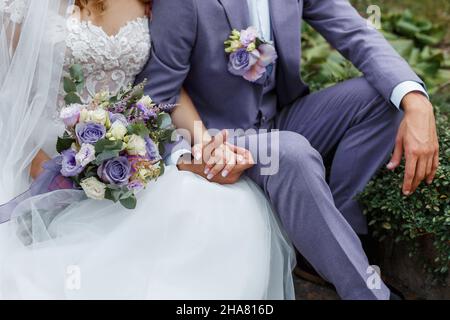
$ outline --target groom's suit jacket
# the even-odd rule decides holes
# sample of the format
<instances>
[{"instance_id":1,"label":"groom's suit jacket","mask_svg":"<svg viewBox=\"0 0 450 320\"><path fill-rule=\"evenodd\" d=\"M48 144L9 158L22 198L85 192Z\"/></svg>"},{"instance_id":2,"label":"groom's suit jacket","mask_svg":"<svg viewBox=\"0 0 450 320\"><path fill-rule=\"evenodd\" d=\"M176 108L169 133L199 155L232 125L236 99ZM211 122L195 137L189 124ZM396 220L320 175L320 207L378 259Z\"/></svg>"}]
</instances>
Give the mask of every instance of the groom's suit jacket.
<instances>
[{"instance_id":1,"label":"groom's suit jacket","mask_svg":"<svg viewBox=\"0 0 450 320\"><path fill-rule=\"evenodd\" d=\"M261 126L261 119L268 121L281 109L289 105L309 92L306 84L302 82L300 75L301 39L301 25L302 19L309 23L358 68L362 71L369 82L388 101L395 86L404 81L422 82L403 59L393 49L379 32L368 26L367 21L360 16L347 0L269 0L273 38L279 57L276 68L276 102L271 107L262 103L264 88L262 83L251 83L227 71L228 57L224 50L224 43L233 28L240 30L249 27L249 11L246 0L154 0L151 33L153 46L150 60L138 80L149 79L146 91L156 102L175 102L183 85L190 95L202 118L208 128L226 129L237 128L246 129Z\"/></svg>"}]
</instances>

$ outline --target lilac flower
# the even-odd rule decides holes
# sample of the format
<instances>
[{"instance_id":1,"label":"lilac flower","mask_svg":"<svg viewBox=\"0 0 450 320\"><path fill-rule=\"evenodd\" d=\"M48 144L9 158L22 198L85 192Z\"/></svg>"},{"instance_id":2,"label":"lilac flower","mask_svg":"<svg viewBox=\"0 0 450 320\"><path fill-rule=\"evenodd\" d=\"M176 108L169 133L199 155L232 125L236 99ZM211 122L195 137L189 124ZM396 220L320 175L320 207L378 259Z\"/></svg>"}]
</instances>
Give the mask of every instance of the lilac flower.
<instances>
[{"instance_id":1,"label":"lilac flower","mask_svg":"<svg viewBox=\"0 0 450 320\"><path fill-rule=\"evenodd\" d=\"M253 65L255 65L259 58L259 52L256 50L252 52L249 52L245 49L240 49L235 52L231 53L230 56L228 67L229 72L233 74L233 75L242 76L249 70L250 70Z\"/></svg>"},{"instance_id":2,"label":"lilac flower","mask_svg":"<svg viewBox=\"0 0 450 320\"><path fill-rule=\"evenodd\" d=\"M80 144L94 144L105 137L106 133L106 129L103 125L95 123L79 123L76 127L75 131Z\"/></svg>"},{"instance_id":3,"label":"lilac flower","mask_svg":"<svg viewBox=\"0 0 450 320\"><path fill-rule=\"evenodd\" d=\"M251 26L245 30L242 30L240 33L240 42L246 47L256 40L256 39L258 36L258 31L255 27Z\"/></svg>"},{"instance_id":4,"label":"lilac flower","mask_svg":"<svg viewBox=\"0 0 450 320\"><path fill-rule=\"evenodd\" d=\"M160 104L159 106L158 104L158 109L162 112L171 113L176 106L177 108L177 104Z\"/></svg>"},{"instance_id":5,"label":"lilac flower","mask_svg":"<svg viewBox=\"0 0 450 320\"><path fill-rule=\"evenodd\" d=\"M162 159L160 153L159 154L159 149L158 147L151 138L147 137L145 138L147 153L147 157L148 157L150 161L158 161Z\"/></svg>"},{"instance_id":6,"label":"lilac flower","mask_svg":"<svg viewBox=\"0 0 450 320\"><path fill-rule=\"evenodd\" d=\"M126 157L118 157L107 161L102 164L98 169L98 175L104 182L109 183L116 185L123 186L128 184L128 181L131 175L131 165Z\"/></svg>"},{"instance_id":7,"label":"lilac flower","mask_svg":"<svg viewBox=\"0 0 450 320\"><path fill-rule=\"evenodd\" d=\"M245 79L251 82L254 82L261 78L267 71L266 67L272 64L276 61L278 57L275 49L273 45L269 44L263 44L258 47L258 54L258 59L256 63L243 75L244 79Z\"/></svg>"},{"instance_id":8,"label":"lilac flower","mask_svg":"<svg viewBox=\"0 0 450 320\"><path fill-rule=\"evenodd\" d=\"M136 107L140 112L141 113L140 115L144 120L148 120L152 118L156 118L157 116L156 112L152 109L148 107L144 104L142 102L138 102L136 105Z\"/></svg>"},{"instance_id":9,"label":"lilac flower","mask_svg":"<svg viewBox=\"0 0 450 320\"><path fill-rule=\"evenodd\" d=\"M127 187L128 187L128 189L133 191L136 192L137 192L143 189L144 188L144 184L140 181L138 180L134 180L130 182Z\"/></svg>"},{"instance_id":10,"label":"lilac flower","mask_svg":"<svg viewBox=\"0 0 450 320\"><path fill-rule=\"evenodd\" d=\"M95 148L93 145L89 144L83 144L80 149L80 150L76 155L76 161L77 165L84 167L85 167L90 163L96 159L95 152Z\"/></svg>"},{"instance_id":11,"label":"lilac flower","mask_svg":"<svg viewBox=\"0 0 450 320\"><path fill-rule=\"evenodd\" d=\"M263 44L258 47L258 51L260 52L260 57L258 61L258 64L263 67L266 67L274 63L277 59L278 58L276 50L274 46L270 44Z\"/></svg>"},{"instance_id":12,"label":"lilac flower","mask_svg":"<svg viewBox=\"0 0 450 320\"><path fill-rule=\"evenodd\" d=\"M78 165L76 160L76 156L77 152L72 149L69 149L63 152L62 153L62 165L61 174L65 177L74 177L81 173L82 172L84 168L80 165Z\"/></svg>"},{"instance_id":13,"label":"lilac flower","mask_svg":"<svg viewBox=\"0 0 450 320\"><path fill-rule=\"evenodd\" d=\"M266 72L267 71L266 67L260 66L257 62L254 66L243 75L244 79L251 82L255 82L261 78Z\"/></svg>"},{"instance_id":14,"label":"lilac flower","mask_svg":"<svg viewBox=\"0 0 450 320\"><path fill-rule=\"evenodd\" d=\"M80 113L83 108L83 106L79 104L72 104L62 109L60 113L60 117L61 119L67 127L71 127L75 126L78 122L80 117Z\"/></svg>"}]
</instances>

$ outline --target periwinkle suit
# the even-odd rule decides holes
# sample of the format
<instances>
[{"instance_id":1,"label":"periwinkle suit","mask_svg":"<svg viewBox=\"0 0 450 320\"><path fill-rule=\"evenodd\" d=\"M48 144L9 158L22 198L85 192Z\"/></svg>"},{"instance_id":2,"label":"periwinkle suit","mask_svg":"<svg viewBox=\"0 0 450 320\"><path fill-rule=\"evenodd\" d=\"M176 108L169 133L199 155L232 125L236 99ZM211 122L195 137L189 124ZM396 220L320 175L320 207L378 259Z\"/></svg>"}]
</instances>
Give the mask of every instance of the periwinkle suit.
<instances>
[{"instance_id":1,"label":"periwinkle suit","mask_svg":"<svg viewBox=\"0 0 450 320\"><path fill-rule=\"evenodd\" d=\"M281 130L279 144L270 146L271 151L280 153L280 170L276 175L262 176L259 164L247 173L265 192L277 211L294 244L322 276L334 284L340 296L345 299L389 299L389 291L383 283L380 289L368 289L366 281L370 275L367 271L368 262L355 231L363 233L367 232L366 221L354 196L361 191L380 166L386 161L391 151L402 113L388 102L394 87L404 81L421 81L378 32L370 28L346 0L270 0L271 18L274 42L279 56L274 75L254 84L227 72L228 58L224 51L224 43L233 28L240 30L249 27L249 14L246 0L154 0L151 29L153 45L151 58L140 78L150 78L146 90L156 101L175 102L183 85L189 94L208 128L229 129L269 128ZM308 22L364 73L364 78L351 80L318 93L310 94L308 88L300 79L301 34L300 28L302 18ZM271 140L272 134L262 134L237 138L237 143L246 146L254 139ZM326 181L323 159L331 162L330 181Z\"/></svg>"}]
</instances>

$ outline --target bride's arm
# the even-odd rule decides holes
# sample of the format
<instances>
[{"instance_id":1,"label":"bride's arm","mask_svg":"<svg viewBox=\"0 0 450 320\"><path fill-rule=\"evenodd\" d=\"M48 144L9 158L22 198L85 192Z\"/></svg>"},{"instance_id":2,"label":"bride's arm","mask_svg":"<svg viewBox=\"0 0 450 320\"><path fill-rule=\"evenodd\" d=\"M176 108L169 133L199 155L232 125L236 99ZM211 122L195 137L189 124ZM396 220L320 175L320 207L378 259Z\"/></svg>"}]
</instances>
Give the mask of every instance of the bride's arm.
<instances>
[{"instance_id":1,"label":"bride's arm","mask_svg":"<svg viewBox=\"0 0 450 320\"><path fill-rule=\"evenodd\" d=\"M182 89L178 103L178 105L172 113L172 120L176 128L184 129L188 131L193 142L193 154L199 153L200 159L203 158L202 163L192 163L190 159L181 159L177 167L183 171L190 171L210 180L222 184L232 184L238 181L243 172L253 166L253 160L251 154L247 150L231 145L227 143L227 134L223 132L213 138L209 135L192 101L186 91Z\"/></svg>"},{"instance_id":2,"label":"bride's arm","mask_svg":"<svg viewBox=\"0 0 450 320\"><path fill-rule=\"evenodd\" d=\"M183 88L177 106L172 113L172 120L176 128L188 130L191 138L191 142L193 145L202 144L206 144L210 143L212 138L208 133L191 99L187 93Z\"/></svg>"}]
</instances>

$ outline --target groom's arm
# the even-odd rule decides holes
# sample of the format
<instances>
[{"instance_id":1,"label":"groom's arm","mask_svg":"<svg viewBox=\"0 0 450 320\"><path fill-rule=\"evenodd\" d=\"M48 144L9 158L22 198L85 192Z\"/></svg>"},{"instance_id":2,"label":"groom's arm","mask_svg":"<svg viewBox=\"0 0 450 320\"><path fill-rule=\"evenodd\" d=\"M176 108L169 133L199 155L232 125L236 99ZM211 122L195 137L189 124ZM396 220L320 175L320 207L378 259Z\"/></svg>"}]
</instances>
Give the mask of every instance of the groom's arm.
<instances>
[{"instance_id":1,"label":"groom's arm","mask_svg":"<svg viewBox=\"0 0 450 320\"><path fill-rule=\"evenodd\" d=\"M169 103L173 104L178 102L183 84L190 69L190 62L191 52L195 42L197 25L197 11L193 0L154 0L152 8L152 16L151 29L152 47L149 61L143 71L137 78L136 82L140 82L147 78L147 83L145 87L145 93L151 96L153 100L159 103ZM164 158L168 164L174 165L183 154L190 152L191 146L189 142L181 138L180 140L167 146Z\"/></svg>"},{"instance_id":2,"label":"groom's arm","mask_svg":"<svg viewBox=\"0 0 450 320\"><path fill-rule=\"evenodd\" d=\"M191 53L195 43L197 32L197 10L193 0L155 0L153 3L151 29L152 46L150 59L146 67L139 77L141 79L148 77L148 81L144 91L151 96L153 100L162 103L176 103L179 98L183 84L190 70L190 63Z\"/></svg>"},{"instance_id":3,"label":"groom's arm","mask_svg":"<svg viewBox=\"0 0 450 320\"><path fill-rule=\"evenodd\" d=\"M363 18L359 14L347 0L304 0L304 19L327 39L329 43L348 59L362 72L371 85L376 88L387 101L392 101L398 108L401 102L397 103L399 94L405 93L403 83L408 81L411 89L425 92L422 80L418 77L407 63L393 48L382 35Z\"/></svg>"},{"instance_id":4,"label":"groom's arm","mask_svg":"<svg viewBox=\"0 0 450 320\"><path fill-rule=\"evenodd\" d=\"M406 164L405 177L403 187L404 194L409 195L414 192L420 183L424 180L431 185L439 164L439 149L433 108L426 96L423 82L377 30L368 25L367 21L360 16L347 0L304 0L304 19L309 23L362 72L373 87L377 89L383 97L405 111L404 119L398 132L394 154L388 166L389 169L394 169L400 165L403 155L405 155Z\"/></svg>"}]
</instances>

